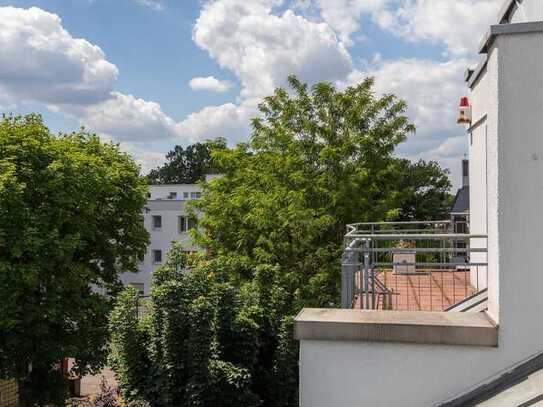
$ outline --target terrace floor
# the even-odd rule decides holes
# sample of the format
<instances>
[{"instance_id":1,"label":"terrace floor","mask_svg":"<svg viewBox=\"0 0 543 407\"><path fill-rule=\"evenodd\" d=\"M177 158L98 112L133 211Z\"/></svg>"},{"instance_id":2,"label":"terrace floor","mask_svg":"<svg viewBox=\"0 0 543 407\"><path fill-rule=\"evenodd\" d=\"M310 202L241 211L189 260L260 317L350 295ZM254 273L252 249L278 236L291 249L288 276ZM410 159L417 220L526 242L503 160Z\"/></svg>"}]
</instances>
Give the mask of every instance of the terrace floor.
<instances>
[{"instance_id":1,"label":"terrace floor","mask_svg":"<svg viewBox=\"0 0 543 407\"><path fill-rule=\"evenodd\" d=\"M368 307L375 309L383 309L405 311L442 311L471 295L476 291L470 282L470 271L445 271L441 270L407 273L396 273L391 270L376 271L376 277L387 290L376 289L375 302L375 307ZM353 308L360 309L360 297L356 295ZM372 295L368 295L371 303Z\"/></svg>"}]
</instances>

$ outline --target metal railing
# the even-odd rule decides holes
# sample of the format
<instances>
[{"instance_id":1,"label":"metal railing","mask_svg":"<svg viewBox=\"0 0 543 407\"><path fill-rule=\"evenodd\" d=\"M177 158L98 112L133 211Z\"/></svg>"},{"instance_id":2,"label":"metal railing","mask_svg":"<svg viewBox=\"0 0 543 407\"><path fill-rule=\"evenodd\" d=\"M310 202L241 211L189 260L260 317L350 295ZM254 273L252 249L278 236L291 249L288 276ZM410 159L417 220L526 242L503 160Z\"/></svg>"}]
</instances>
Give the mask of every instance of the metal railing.
<instances>
[{"instance_id":1,"label":"metal railing","mask_svg":"<svg viewBox=\"0 0 543 407\"><path fill-rule=\"evenodd\" d=\"M342 308L435 311L442 311L487 287L487 236L467 233L453 233L457 228L449 220L435 222L398 222L360 223L349 225L345 239L345 248L342 258Z\"/></svg>"}]
</instances>

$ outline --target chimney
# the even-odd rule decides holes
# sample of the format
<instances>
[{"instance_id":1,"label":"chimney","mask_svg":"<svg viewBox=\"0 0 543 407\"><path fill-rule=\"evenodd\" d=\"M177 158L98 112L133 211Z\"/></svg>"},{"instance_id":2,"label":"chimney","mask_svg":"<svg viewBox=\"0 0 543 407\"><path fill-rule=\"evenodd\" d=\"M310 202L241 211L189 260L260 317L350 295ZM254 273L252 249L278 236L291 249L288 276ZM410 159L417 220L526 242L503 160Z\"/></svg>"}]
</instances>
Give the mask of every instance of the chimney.
<instances>
[{"instance_id":1,"label":"chimney","mask_svg":"<svg viewBox=\"0 0 543 407\"><path fill-rule=\"evenodd\" d=\"M467 159L463 159L462 162L462 187L469 186L469 160Z\"/></svg>"}]
</instances>

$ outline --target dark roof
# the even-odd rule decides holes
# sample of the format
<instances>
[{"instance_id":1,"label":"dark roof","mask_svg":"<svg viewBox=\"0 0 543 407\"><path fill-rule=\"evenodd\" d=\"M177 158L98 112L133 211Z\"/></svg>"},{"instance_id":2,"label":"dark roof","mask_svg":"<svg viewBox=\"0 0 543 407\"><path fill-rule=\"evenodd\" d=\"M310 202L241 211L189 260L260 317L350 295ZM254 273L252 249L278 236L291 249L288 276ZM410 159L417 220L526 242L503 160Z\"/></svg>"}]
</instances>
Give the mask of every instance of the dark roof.
<instances>
[{"instance_id":1,"label":"dark roof","mask_svg":"<svg viewBox=\"0 0 543 407\"><path fill-rule=\"evenodd\" d=\"M452 213L464 213L469 212L469 186L464 186L459 189L457 193L453 204L450 211Z\"/></svg>"},{"instance_id":2,"label":"dark roof","mask_svg":"<svg viewBox=\"0 0 543 407\"><path fill-rule=\"evenodd\" d=\"M506 371L492 380L457 398L443 403L438 406L443 407L459 407L474 406L491 399L497 395L504 394L508 391L512 397L530 399L525 402L520 404L517 400L514 404L494 403L490 405L515 405L521 407L531 406L542 400L540 387L542 385L532 378L530 376L537 372L541 372L543 368L543 353L538 355L519 365ZM536 398L533 393L530 395L527 389L535 391ZM522 386L523 382L526 385Z\"/></svg>"}]
</instances>

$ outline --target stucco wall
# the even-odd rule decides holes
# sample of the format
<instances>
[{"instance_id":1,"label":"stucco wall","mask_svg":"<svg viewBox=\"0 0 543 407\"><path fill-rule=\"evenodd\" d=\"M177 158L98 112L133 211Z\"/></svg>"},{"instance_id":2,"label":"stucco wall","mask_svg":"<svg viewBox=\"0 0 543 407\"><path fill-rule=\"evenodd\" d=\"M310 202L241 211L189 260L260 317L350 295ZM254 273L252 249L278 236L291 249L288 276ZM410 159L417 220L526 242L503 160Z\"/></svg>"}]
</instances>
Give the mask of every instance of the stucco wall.
<instances>
[{"instance_id":1,"label":"stucco wall","mask_svg":"<svg viewBox=\"0 0 543 407\"><path fill-rule=\"evenodd\" d=\"M540 0L523 0L519 9L516 10L511 19L511 23L519 23L531 21L539 21L543 20L543 2Z\"/></svg>"},{"instance_id":2,"label":"stucco wall","mask_svg":"<svg viewBox=\"0 0 543 407\"><path fill-rule=\"evenodd\" d=\"M540 258L543 251L543 240L541 236L543 227L543 33L508 35L499 36L496 41L500 51L499 71L498 166L498 194L499 264L500 319L505 344L513 345L523 341L528 348L543 348L543 327L540 316L543 305L541 290L543 286L543 269Z\"/></svg>"},{"instance_id":3,"label":"stucco wall","mask_svg":"<svg viewBox=\"0 0 543 407\"><path fill-rule=\"evenodd\" d=\"M149 292L153 271L161 265L153 262L153 250L162 250L162 265L166 260L173 241L179 242L185 250L192 251L198 250L192 243L187 232L180 232L178 216L187 216L186 201L176 200L158 200L154 201L149 201L147 205L148 210L144 215L144 225L146 229L150 234L150 241L143 262L140 264L138 273L125 273L120 277L124 284L139 283L144 283L144 291L147 296ZM154 229L152 223L152 217L158 215L162 217L162 227L159 229Z\"/></svg>"},{"instance_id":4,"label":"stucco wall","mask_svg":"<svg viewBox=\"0 0 543 407\"><path fill-rule=\"evenodd\" d=\"M300 394L302 407L322 407L335 405L349 407L370 406L431 406L469 391L510 367L543 350L543 327L540 316L543 305L543 268L540 263L540 255L543 251L543 239L539 236L543 228L543 134L543 33L498 35L490 52L486 76L487 84L486 110L487 116L487 211L489 242L489 313L500 323L499 348L485 348L326 341L302 341L300 356Z\"/></svg>"},{"instance_id":5,"label":"stucco wall","mask_svg":"<svg viewBox=\"0 0 543 407\"><path fill-rule=\"evenodd\" d=\"M472 122L474 126L469 132L468 142L469 146L469 154L470 200L470 233L475 234L487 234L487 165L487 146L488 126L487 119L491 79L488 73L488 64L470 91L470 101L472 108ZM471 267L471 281L475 288L481 289L487 287L487 267ZM487 255L483 253L471 253L471 259L472 263L487 263ZM471 239L470 246L474 248L487 248L487 239Z\"/></svg>"}]
</instances>

